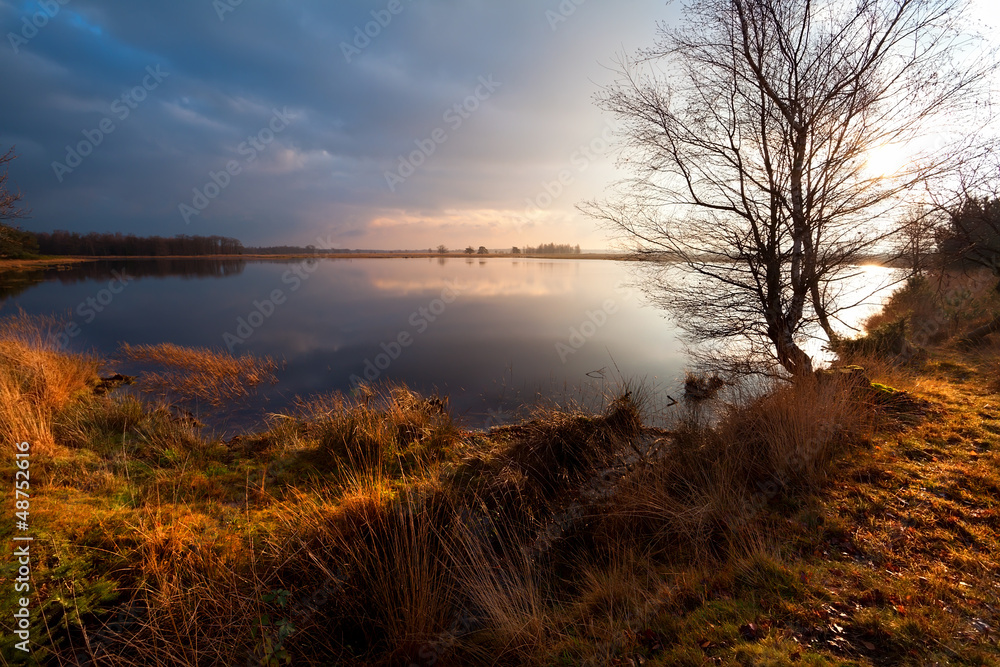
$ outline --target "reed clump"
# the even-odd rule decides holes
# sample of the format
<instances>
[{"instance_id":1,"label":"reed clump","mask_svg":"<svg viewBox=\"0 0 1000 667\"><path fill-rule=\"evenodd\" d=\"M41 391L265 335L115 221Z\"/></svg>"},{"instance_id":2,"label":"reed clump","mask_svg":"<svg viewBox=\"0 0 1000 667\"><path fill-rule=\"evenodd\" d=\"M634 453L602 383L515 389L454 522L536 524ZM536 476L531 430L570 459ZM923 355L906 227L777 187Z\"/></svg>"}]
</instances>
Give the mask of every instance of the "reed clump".
<instances>
[{"instance_id":1,"label":"reed clump","mask_svg":"<svg viewBox=\"0 0 1000 667\"><path fill-rule=\"evenodd\" d=\"M52 432L52 422L55 415L82 393L90 391L97 382L98 361L85 355L70 354L61 350L57 342L61 323L56 319L33 316L20 312L0 320L0 438L6 443L28 441L40 451L50 449L54 443Z\"/></svg>"},{"instance_id":2,"label":"reed clump","mask_svg":"<svg viewBox=\"0 0 1000 667\"><path fill-rule=\"evenodd\" d=\"M279 364L269 357L257 357L249 355L235 356L227 352L205 348L188 348L169 343L134 346L124 342L119 349L120 356L127 361L140 363L149 368L140 375L140 387L145 393L165 399L169 398L182 402L204 402L210 406L219 407L232 400L250 395L252 388L277 381L274 374Z\"/></svg>"}]
</instances>

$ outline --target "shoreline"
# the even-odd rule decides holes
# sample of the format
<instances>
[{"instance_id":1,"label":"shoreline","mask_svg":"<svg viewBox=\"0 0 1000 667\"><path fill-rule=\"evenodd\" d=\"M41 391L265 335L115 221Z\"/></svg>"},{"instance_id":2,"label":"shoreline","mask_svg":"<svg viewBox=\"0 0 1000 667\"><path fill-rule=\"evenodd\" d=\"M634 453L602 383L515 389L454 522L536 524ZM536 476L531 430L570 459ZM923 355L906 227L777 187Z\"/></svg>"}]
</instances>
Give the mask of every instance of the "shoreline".
<instances>
[{"instance_id":1,"label":"shoreline","mask_svg":"<svg viewBox=\"0 0 1000 667\"><path fill-rule=\"evenodd\" d=\"M65 258L52 258L30 259L26 260L20 259L0 259L0 273L25 271L33 268L44 267L53 267L58 268L69 265L87 262L92 260L88 258L76 257L67 257Z\"/></svg>"},{"instance_id":2,"label":"shoreline","mask_svg":"<svg viewBox=\"0 0 1000 667\"><path fill-rule=\"evenodd\" d=\"M495 645L510 646L503 664L636 664L736 664L766 648L773 664L854 665L935 663L943 646L962 664L994 664L997 578L996 488L1000 488L1000 347L964 351L952 346L954 301L915 281L894 295L870 324L938 321L947 335L902 365L857 351L866 373L781 387L753 401L732 400L720 424L651 428L642 395L619 385L600 412L549 409L483 432L465 428L441 398L391 384L358 394L318 396L275 414L266 431L219 434L178 403L170 410L150 377L145 399L112 391L122 377L98 379L96 360L49 349L24 316L7 326L0 363L0 433L31 467L30 510L20 529L31 534L32 608L26 631L38 653L68 663L81 653L74 630L33 610L62 609L67 590L93 610L78 626L94 639L84 655L122 666L158 660L153 639L167 649L201 646L187 664L257 664L265 639L298 664L410 664L417 655L440 655L449 664L494 665ZM226 400L266 380L267 363L236 366L199 351L169 347L156 354L183 373L165 378L192 398ZM10 637L2 637L0 657L15 655ZM485 612L469 616L468 600L483 601ZM14 601L0 599L0 614L14 615ZM978 323L976 310L967 310L962 325ZM525 627L550 629L525 640ZM455 639L433 654L444 635Z\"/></svg>"},{"instance_id":3,"label":"shoreline","mask_svg":"<svg viewBox=\"0 0 1000 667\"><path fill-rule=\"evenodd\" d=\"M564 260L611 261L634 262L679 261L667 259L658 260L652 257L635 254L613 253L549 254L509 254L471 255L461 252L443 254L420 252L401 252L369 253L352 253L251 254L231 255L134 255L42 257L37 259L0 259L0 274L7 272L18 272L47 267L61 268L76 264L103 261L209 260L278 261L317 259L344 260L359 259L477 259L481 261L491 259L528 259L553 261ZM892 268L900 268L899 262L889 258L859 258L858 265L874 265Z\"/></svg>"},{"instance_id":4,"label":"shoreline","mask_svg":"<svg viewBox=\"0 0 1000 667\"><path fill-rule=\"evenodd\" d=\"M488 259L492 258L513 259L544 259L549 260L566 259L640 261L635 255L608 253L585 253L577 255L553 254L524 254L520 255L508 254L472 255L464 253L430 253L410 252L352 253L249 254L231 255L130 255L84 256L47 257L36 259L0 259L0 270L17 270L31 267L111 260L193 260L200 259L223 260L282 260L315 258L320 259L408 259L443 258Z\"/></svg>"}]
</instances>

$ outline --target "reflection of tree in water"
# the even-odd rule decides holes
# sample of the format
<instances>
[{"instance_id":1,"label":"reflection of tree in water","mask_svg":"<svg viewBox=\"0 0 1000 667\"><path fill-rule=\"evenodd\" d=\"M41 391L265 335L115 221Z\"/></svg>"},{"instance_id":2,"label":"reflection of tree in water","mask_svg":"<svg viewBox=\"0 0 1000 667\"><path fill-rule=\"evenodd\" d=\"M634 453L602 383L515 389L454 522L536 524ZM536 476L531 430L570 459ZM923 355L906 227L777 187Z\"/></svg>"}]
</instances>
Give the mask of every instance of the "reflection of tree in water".
<instances>
[{"instance_id":1,"label":"reflection of tree in water","mask_svg":"<svg viewBox=\"0 0 1000 667\"><path fill-rule=\"evenodd\" d=\"M49 281L57 281L63 284L72 284L90 281L104 281L113 279L116 272L125 274L131 278L169 277L176 276L187 278L222 278L242 274L247 262L241 259L224 259L161 258L137 260L107 260L75 263L71 265L23 271L0 272L0 299L4 300L15 297L37 285Z\"/></svg>"},{"instance_id":2,"label":"reflection of tree in water","mask_svg":"<svg viewBox=\"0 0 1000 667\"><path fill-rule=\"evenodd\" d=\"M207 278L222 278L242 274L247 262L241 259L218 259L162 258L157 259L102 261L80 263L64 269L52 272L45 278L67 284L92 280L110 279L114 277L113 271L124 273L133 278L162 277Z\"/></svg>"},{"instance_id":3,"label":"reflection of tree in water","mask_svg":"<svg viewBox=\"0 0 1000 667\"><path fill-rule=\"evenodd\" d=\"M14 272L0 273L0 302L13 298L33 287L39 284L45 280L45 271L37 270L32 271Z\"/></svg>"}]
</instances>

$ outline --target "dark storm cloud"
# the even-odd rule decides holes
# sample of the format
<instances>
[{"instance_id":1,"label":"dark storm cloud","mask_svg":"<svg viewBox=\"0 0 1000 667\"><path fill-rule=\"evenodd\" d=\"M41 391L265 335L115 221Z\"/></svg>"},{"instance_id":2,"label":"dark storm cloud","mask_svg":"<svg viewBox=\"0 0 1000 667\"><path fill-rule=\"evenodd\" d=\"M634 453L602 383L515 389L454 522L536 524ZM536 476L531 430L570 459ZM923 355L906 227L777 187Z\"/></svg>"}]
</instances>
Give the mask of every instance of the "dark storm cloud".
<instances>
[{"instance_id":1,"label":"dark storm cloud","mask_svg":"<svg viewBox=\"0 0 1000 667\"><path fill-rule=\"evenodd\" d=\"M0 1L0 75L5 87L0 115L0 147L15 143L20 157L11 171L34 213L26 228L234 235L249 243L308 242L331 233L345 245L375 247L418 247L430 244L435 224L451 230L464 212L496 211L495 240L501 243L507 212L518 210L565 163L572 148L600 133L602 120L589 100L615 51L647 44L665 10L660 0L599 1L560 0L411 0L333 3L319 0L181 0L146 2L80 0ZM446 138L400 186L389 188L385 172L400 172L400 158L427 144L436 129ZM213 177L219 194L197 215L182 216L180 204L195 207ZM568 196L553 209L571 211L575 200ZM587 222L579 222L581 239L591 234Z\"/></svg>"}]
</instances>

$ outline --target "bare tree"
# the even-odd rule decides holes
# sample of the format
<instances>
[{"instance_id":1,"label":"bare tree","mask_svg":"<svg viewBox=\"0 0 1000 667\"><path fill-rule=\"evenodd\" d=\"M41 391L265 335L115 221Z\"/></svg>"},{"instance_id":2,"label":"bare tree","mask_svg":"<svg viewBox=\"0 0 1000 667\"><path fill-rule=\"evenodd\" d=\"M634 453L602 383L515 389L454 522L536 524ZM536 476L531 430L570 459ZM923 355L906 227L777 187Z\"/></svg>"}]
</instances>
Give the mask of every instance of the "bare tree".
<instances>
[{"instance_id":1,"label":"bare tree","mask_svg":"<svg viewBox=\"0 0 1000 667\"><path fill-rule=\"evenodd\" d=\"M919 276L932 267L939 241L947 224L946 216L934 207L926 205L912 205L900 221L899 230L899 240L897 256L893 258L904 261L909 276Z\"/></svg>"},{"instance_id":2,"label":"bare tree","mask_svg":"<svg viewBox=\"0 0 1000 667\"><path fill-rule=\"evenodd\" d=\"M25 234L16 228L5 225L1 221L20 219L26 217L29 212L18 206L23 196L19 190L12 190L8 182L8 164L18 157L12 147L0 157L0 256L17 256L23 249Z\"/></svg>"},{"instance_id":3,"label":"bare tree","mask_svg":"<svg viewBox=\"0 0 1000 667\"><path fill-rule=\"evenodd\" d=\"M948 222L941 235L940 250L947 259L989 269L998 280L996 290L1000 293L1000 181L1000 156L993 155L991 159L964 171L957 183L957 187L935 201L935 211L945 216Z\"/></svg>"},{"instance_id":4,"label":"bare tree","mask_svg":"<svg viewBox=\"0 0 1000 667\"><path fill-rule=\"evenodd\" d=\"M956 188L941 198L935 209L946 216L947 224L940 235L939 250L945 261L963 266L990 270L997 281L994 286L995 291L1000 292L1000 184L997 179L1000 172L1000 157L994 155L989 159L963 172ZM990 321L964 334L960 342L969 345L979 345L989 335L1000 331L1000 313L994 312L993 317Z\"/></svg>"},{"instance_id":5,"label":"bare tree","mask_svg":"<svg viewBox=\"0 0 1000 667\"><path fill-rule=\"evenodd\" d=\"M12 146L3 156L0 156L0 220L9 220L25 217L26 212L17 205L22 197L20 191L11 191L8 181L8 169L7 165L17 157Z\"/></svg>"},{"instance_id":6,"label":"bare tree","mask_svg":"<svg viewBox=\"0 0 1000 667\"><path fill-rule=\"evenodd\" d=\"M670 309L693 342L744 340L753 356L766 356L794 376L812 371L812 360L801 345L811 330L821 329L833 340L838 313L851 305L846 284L858 262L888 251L898 227L889 220L908 195L944 177L981 147L977 129L988 122L984 95L995 59L965 27L966 10L961 0L692 0L684 5L685 19L678 29L661 28L657 46L621 63L619 80L599 94L599 103L622 120L625 161L635 172L611 202L589 202L583 209L619 231L637 252L674 263L649 262L648 292ZM874 155L894 148L908 156L897 168L876 173Z\"/></svg>"}]
</instances>

